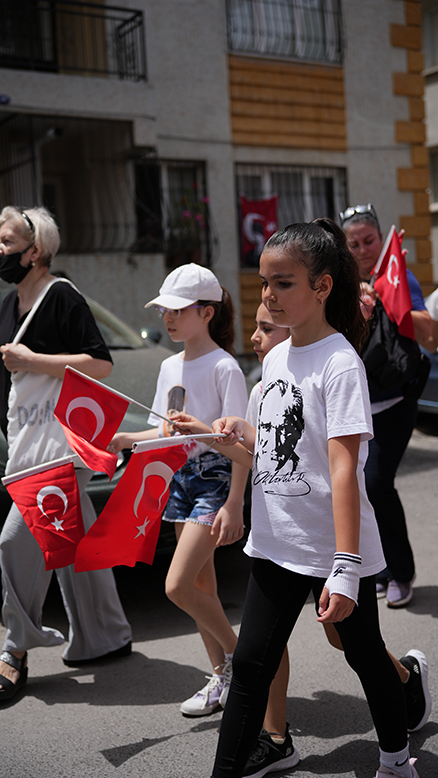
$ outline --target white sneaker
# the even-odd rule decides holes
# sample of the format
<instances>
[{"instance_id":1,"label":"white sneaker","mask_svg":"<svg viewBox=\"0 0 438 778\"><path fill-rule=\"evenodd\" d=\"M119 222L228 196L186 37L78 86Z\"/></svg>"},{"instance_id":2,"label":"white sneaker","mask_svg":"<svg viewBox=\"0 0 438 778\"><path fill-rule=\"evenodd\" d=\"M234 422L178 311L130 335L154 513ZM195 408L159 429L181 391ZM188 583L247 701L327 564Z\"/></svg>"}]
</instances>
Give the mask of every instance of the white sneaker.
<instances>
[{"instance_id":1,"label":"white sneaker","mask_svg":"<svg viewBox=\"0 0 438 778\"><path fill-rule=\"evenodd\" d=\"M221 675L214 674L211 676L205 676L209 679L206 686L181 704L180 711L187 716L203 716L211 714L221 707L220 699L224 683L224 677Z\"/></svg>"},{"instance_id":2,"label":"white sneaker","mask_svg":"<svg viewBox=\"0 0 438 778\"><path fill-rule=\"evenodd\" d=\"M224 708L227 700L230 686L232 678L232 658L225 661L223 668L223 683L222 688L219 699L219 702L222 708Z\"/></svg>"},{"instance_id":3,"label":"white sneaker","mask_svg":"<svg viewBox=\"0 0 438 778\"><path fill-rule=\"evenodd\" d=\"M375 778L387 778L388 776L392 776L396 778L401 778L400 773L395 771L390 768L380 765L379 769L376 774ZM419 778L417 771L414 766L414 765L417 760L416 758L412 758L408 761L411 767L411 774L412 778Z\"/></svg>"}]
</instances>

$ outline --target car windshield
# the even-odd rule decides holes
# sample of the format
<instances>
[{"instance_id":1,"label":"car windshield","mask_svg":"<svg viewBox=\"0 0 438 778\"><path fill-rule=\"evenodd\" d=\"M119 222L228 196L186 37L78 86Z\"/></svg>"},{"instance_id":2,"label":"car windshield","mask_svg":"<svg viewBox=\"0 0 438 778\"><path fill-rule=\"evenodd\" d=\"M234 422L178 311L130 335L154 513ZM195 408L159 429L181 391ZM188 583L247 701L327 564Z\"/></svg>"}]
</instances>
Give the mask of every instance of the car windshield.
<instances>
[{"instance_id":1,"label":"car windshield","mask_svg":"<svg viewBox=\"0 0 438 778\"><path fill-rule=\"evenodd\" d=\"M85 297L105 341L109 349L144 348L146 344L142 337L133 330L130 326L126 324L112 313L91 299L86 296Z\"/></svg>"}]
</instances>

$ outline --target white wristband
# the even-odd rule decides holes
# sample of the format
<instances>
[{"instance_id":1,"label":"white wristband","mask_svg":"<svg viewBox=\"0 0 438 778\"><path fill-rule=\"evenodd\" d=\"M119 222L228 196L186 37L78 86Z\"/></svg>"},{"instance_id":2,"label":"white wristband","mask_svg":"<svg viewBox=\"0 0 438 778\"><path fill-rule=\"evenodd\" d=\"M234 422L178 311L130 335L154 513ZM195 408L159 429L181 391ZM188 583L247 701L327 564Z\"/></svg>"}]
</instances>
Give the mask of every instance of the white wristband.
<instances>
[{"instance_id":1,"label":"white wristband","mask_svg":"<svg viewBox=\"0 0 438 778\"><path fill-rule=\"evenodd\" d=\"M331 597L334 593L343 595L351 599L357 604L360 576L360 568L362 561L361 556L343 552L334 553L334 561L332 571L325 583L325 585Z\"/></svg>"}]
</instances>

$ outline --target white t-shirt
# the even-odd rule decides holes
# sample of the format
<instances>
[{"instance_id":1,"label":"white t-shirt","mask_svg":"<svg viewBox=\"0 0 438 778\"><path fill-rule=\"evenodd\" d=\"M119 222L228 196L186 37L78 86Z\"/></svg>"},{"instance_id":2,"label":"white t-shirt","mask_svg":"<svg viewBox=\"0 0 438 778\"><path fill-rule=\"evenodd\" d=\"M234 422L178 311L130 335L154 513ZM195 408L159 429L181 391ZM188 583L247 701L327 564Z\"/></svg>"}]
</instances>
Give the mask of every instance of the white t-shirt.
<instances>
[{"instance_id":1,"label":"white t-shirt","mask_svg":"<svg viewBox=\"0 0 438 778\"><path fill-rule=\"evenodd\" d=\"M218 348L194 360L184 361L180 352L163 361L159 375L152 410L166 416L171 410L182 411L192 415L209 425L216 419L226 415L245 416L248 398L244 376L236 360L223 349ZM174 429L152 413L148 420L151 425L159 428L160 437L174 434ZM189 457L197 456L210 448L205 444L198 443L191 449Z\"/></svg>"},{"instance_id":2,"label":"white t-shirt","mask_svg":"<svg viewBox=\"0 0 438 778\"><path fill-rule=\"evenodd\" d=\"M302 574L326 578L331 571L336 548L328 454L328 439L336 437L361 434L357 474L360 493L360 553L362 557L361 577L376 573L386 567L374 513L366 495L363 469L368 453L367 442L373 435L368 388L364 365L353 348L341 334L335 334L305 347L292 347L289 340L276 346L266 357L263 364L263 391L260 404L252 478L252 528L245 550L248 555L268 559L283 567Z\"/></svg>"},{"instance_id":3,"label":"white t-shirt","mask_svg":"<svg viewBox=\"0 0 438 778\"><path fill-rule=\"evenodd\" d=\"M425 304L428 311L431 317L434 321L438 321L438 289L437 289L425 299Z\"/></svg>"},{"instance_id":4,"label":"white t-shirt","mask_svg":"<svg viewBox=\"0 0 438 778\"><path fill-rule=\"evenodd\" d=\"M262 396L262 383L260 380L252 389L249 397L246 415L246 419L253 427L257 427L257 423L259 407Z\"/></svg>"}]
</instances>

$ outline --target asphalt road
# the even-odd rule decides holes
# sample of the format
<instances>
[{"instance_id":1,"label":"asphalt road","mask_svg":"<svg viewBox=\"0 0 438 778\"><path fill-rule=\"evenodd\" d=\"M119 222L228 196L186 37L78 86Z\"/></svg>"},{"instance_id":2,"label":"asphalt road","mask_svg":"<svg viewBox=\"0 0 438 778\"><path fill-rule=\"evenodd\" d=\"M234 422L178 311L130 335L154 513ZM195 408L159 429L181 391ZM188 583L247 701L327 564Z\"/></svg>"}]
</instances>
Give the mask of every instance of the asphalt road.
<instances>
[{"instance_id":1,"label":"asphalt road","mask_svg":"<svg viewBox=\"0 0 438 778\"><path fill-rule=\"evenodd\" d=\"M0 778L210 778L221 714L195 719L184 718L179 711L179 703L204 685L209 668L206 656L191 619L166 600L162 590L167 561L160 558L152 568L145 565L117 570L118 586L135 635L132 657L79 669L66 669L61 660L61 648L31 650L28 685L11 702L1 706ZM378 748L368 709L356 676L347 666L341 653L329 647L310 603L306 606L290 642L291 672L288 700L288 719L302 760L296 768L276 775L303 778L373 778L378 765ZM433 707L431 717L421 732L411 735L411 752L420 759L417 765L420 778L438 777L438 644L437 635L438 599L438 416L415 432L398 476L398 485L406 510L418 570L414 599L408 607L394 612L380 602L382 629L389 649L399 657L414 647L422 649L428 656ZM233 626L239 625L249 562L238 546L218 551L217 560L221 597ZM45 623L66 629L66 622L57 588L52 586L45 611ZM0 642L5 630L0 626Z\"/></svg>"}]
</instances>

